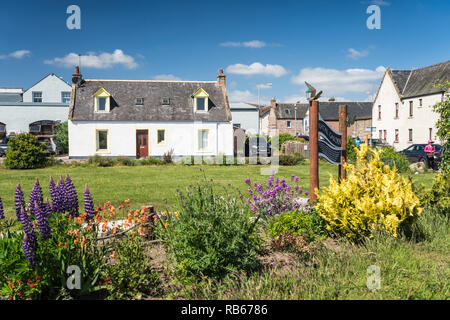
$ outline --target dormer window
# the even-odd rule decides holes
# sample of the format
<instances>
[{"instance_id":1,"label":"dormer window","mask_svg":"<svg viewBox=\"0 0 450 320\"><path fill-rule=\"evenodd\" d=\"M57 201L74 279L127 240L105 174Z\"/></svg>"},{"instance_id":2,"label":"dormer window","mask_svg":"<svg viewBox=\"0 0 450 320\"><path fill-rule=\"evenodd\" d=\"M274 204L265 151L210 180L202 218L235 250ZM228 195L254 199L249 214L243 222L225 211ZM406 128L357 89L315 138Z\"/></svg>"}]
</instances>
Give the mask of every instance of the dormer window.
<instances>
[{"instance_id":1,"label":"dormer window","mask_svg":"<svg viewBox=\"0 0 450 320\"><path fill-rule=\"evenodd\" d=\"M143 103L144 99L142 98L136 98L135 103L137 105L143 105Z\"/></svg>"},{"instance_id":2,"label":"dormer window","mask_svg":"<svg viewBox=\"0 0 450 320\"><path fill-rule=\"evenodd\" d=\"M194 100L194 111L197 112L208 112L209 104L208 105L209 100L209 96L208 93L201 88L199 88L194 94L193 96Z\"/></svg>"},{"instance_id":3,"label":"dormer window","mask_svg":"<svg viewBox=\"0 0 450 320\"><path fill-rule=\"evenodd\" d=\"M94 94L94 98L95 112L103 113L106 112L110 112L110 95L104 88L101 88Z\"/></svg>"},{"instance_id":4,"label":"dormer window","mask_svg":"<svg viewBox=\"0 0 450 320\"><path fill-rule=\"evenodd\" d=\"M170 99L168 98L162 98L162 105L170 105Z\"/></svg>"}]
</instances>

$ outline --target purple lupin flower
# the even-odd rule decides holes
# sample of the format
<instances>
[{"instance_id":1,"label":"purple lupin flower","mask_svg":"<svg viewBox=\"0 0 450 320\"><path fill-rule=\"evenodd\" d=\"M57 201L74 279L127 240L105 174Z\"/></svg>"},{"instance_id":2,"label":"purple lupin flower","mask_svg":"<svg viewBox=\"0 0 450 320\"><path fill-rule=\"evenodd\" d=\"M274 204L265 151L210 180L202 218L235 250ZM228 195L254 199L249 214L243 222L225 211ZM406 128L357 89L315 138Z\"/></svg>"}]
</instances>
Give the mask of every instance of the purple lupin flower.
<instances>
[{"instance_id":1,"label":"purple lupin flower","mask_svg":"<svg viewBox=\"0 0 450 320\"><path fill-rule=\"evenodd\" d=\"M87 184L85 185L84 200L84 207L86 214L86 219L89 220L93 219L95 214L93 200L89 189Z\"/></svg>"},{"instance_id":2,"label":"purple lupin flower","mask_svg":"<svg viewBox=\"0 0 450 320\"><path fill-rule=\"evenodd\" d=\"M25 208L25 205L24 194L21 188L20 184L18 184L15 191L15 206L17 219L20 220L21 210L21 208Z\"/></svg>"},{"instance_id":3,"label":"purple lupin flower","mask_svg":"<svg viewBox=\"0 0 450 320\"><path fill-rule=\"evenodd\" d=\"M57 187L54 182L53 178L51 176L50 178L49 185L49 189L52 202L52 203L51 207L53 212L59 212L59 195Z\"/></svg>"},{"instance_id":4,"label":"purple lupin flower","mask_svg":"<svg viewBox=\"0 0 450 320\"><path fill-rule=\"evenodd\" d=\"M35 205L33 204L37 203L40 208L42 209L43 201L42 189L39 183L38 179L36 179L34 186L30 194L29 201L29 206L30 212L33 216L34 215L36 214L35 209Z\"/></svg>"},{"instance_id":5,"label":"purple lupin flower","mask_svg":"<svg viewBox=\"0 0 450 320\"><path fill-rule=\"evenodd\" d=\"M41 235L42 239L44 240L48 240L51 236L50 228L48 224L46 212L45 213L36 201L35 203L35 207L34 205L36 218Z\"/></svg>"},{"instance_id":6,"label":"purple lupin flower","mask_svg":"<svg viewBox=\"0 0 450 320\"><path fill-rule=\"evenodd\" d=\"M57 205L58 212L63 213L67 210L67 202L65 196L65 183L62 177L60 175L60 178L57 184L57 188L56 186L58 196L57 198L57 202L56 207Z\"/></svg>"},{"instance_id":7,"label":"purple lupin flower","mask_svg":"<svg viewBox=\"0 0 450 320\"><path fill-rule=\"evenodd\" d=\"M4 212L3 205L1 197L0 198L0 220L4 219Z\"/></svg>"},{"instance_id":8,"label":"purple lupin flower","mask_svg":"<svg viewBox=\"0 0 450 320\"><path fill-rule=\"evenodd\" d=\"M53 212L52 206L49 202L48 198L47 198L43 206L43 210L44 212L46 217L50 216Z\"/></svg>"},{"instance_id":9,"label":"purple lupin flower","mask_svg":"<svg viewBox=\"0 0 450 320\"><path fill-rule=\"evenodd\" d=\"M33 240L32 241L26 233L24 236L24 238L22 243L22 247L31 268L34 269L36 265L37 260L35 246Z\"/></svg>"},{"instance_id":10,"label":"purple lupin flower","mask_svg":"<svg viewBox=\"0 0 450 320\"><path fill-rule=\"evenodd\" d=\"M67 201L67 210L70 216L74 217L78 217L79 213L78 202L77 193L72 181L69 176L70 175L66 174L65 184L64 187L65 193L65 197Z\"/></svg>"}]
</instances>

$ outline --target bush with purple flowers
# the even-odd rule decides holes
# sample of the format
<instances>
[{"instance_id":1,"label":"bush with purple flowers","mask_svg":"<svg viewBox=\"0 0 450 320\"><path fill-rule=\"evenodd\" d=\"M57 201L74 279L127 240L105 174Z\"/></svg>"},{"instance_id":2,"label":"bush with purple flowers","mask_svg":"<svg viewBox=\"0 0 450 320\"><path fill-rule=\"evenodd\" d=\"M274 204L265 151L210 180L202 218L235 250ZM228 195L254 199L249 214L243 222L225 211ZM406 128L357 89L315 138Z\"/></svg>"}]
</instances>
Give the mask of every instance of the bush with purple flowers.
<instances>
[{"instance_id":1,"label":"bush with purple flowers","mask_svg":"<svg viewBox=\"0 0 450 320\"><path fill-rule=\"evenodd\" d=\"M285 179L275 178L272 174L269 178L266 186L255 181L252 183L250 179L248 178L243 181L249 185L248 191L249 197L246 201L251 205L251 209L255 215L259 215L263 218L267 218L288 211L295 211L299 206L295 199L300 197L303 193L303 186L298 185L299 180L297 176L291 174L291 181L292 185L287 183Z\"/></svg>"}]
</instances>

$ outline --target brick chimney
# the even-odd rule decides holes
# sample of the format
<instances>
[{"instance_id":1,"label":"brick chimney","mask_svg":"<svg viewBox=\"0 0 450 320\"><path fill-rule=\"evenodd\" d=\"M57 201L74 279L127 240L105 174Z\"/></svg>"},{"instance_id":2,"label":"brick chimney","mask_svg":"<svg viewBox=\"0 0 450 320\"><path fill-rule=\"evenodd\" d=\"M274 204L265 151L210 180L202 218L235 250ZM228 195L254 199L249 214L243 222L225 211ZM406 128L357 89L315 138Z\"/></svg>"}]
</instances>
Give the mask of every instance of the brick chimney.
<instances>
[{"instance_id":1,"label":"brick chimney","mask_svg":"<svg viewBox=\"0 0 450 320\"><path fill-rule=\"evenodd\" d=\"M271 108L275 108L276 106L276 101L275 97L273 97L270 102L270 104Z\"/></svg>"},{"instance_id":2,"label":"brick chimney","mask_svg":"<svg viewBox=\"0 0 450 320\"><path fill-rule=\"evenodd\" d=\"M223 74L223 69L220 69L219 72L219 76L218 74L217 79L218 87L221 88L226 88L226 76L227 75Z\"/></svg>"},{"instance_id":3,"label":"brick chimney","mask_svg":"<svg viewBox=\"0 0 450 320\"><path fill-rule=\"evenodd\" d=\"M79 66L76 66L75 68L75 72L72 76L72 83L77 86L79 86L81 84L82 80L82 76L79 71Z\"/></svg>"},{"instance_id":4,"label":"brick chimney","mask_svg":"<svg viewBox=\"0 0 450 320\"><path fill-rule=\"evenodd\" d=\"M275 110L276 108L277 103L275 97L273 97L270 102L270 109L268 119L268 133L271 138L274 134L275 135L277 128L277 119Z\"/></svg>"}]
</instances>

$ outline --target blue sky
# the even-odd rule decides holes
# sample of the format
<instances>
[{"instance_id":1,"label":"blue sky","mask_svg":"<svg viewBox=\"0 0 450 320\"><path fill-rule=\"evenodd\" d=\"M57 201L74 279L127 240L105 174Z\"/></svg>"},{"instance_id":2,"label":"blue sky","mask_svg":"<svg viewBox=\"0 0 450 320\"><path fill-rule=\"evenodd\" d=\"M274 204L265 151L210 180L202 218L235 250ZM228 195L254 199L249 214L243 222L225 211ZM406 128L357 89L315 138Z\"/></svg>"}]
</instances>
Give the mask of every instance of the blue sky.
<instances>
[{"instance_id":1,"label":"blue sky","mask_svg":"<svg viewBox=\"0 0 450 320\"><path fill-rule=\"evenodd\" d=\"M0 50L0 86L15 86L27 88L52 71L69 82L78 54L82 54L81 72L86 79L158 79L215 80L219 68L225 69L231 102L257 102L257 84L272 83L272 88L261 88L261 100L264 104L273 96L279 101L292 102L304 99L304 79L323 91L325 98L333 96L340 100L367 100L375 94L385 67L396 69L411 69L450 60L450 1L424 0L386 0L250 1L229 0L225 1L121 1L107 0L65 1L60 0L30 1L15 0L2 3L0 14L0 27L2 31ZM81 10L81 30L69 30L66 26L67 6L77 4ZM378 5L381 11L381 30L371 30L366 27L367 7L372 4Z\"/></svg>"}]
</instances>

